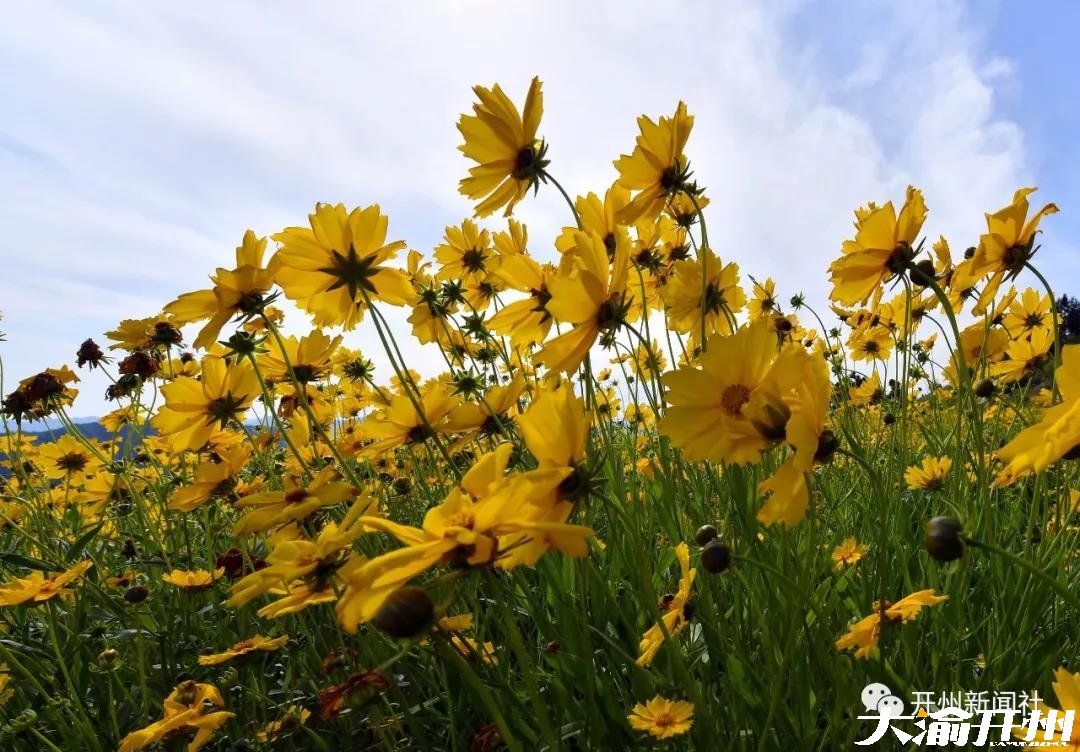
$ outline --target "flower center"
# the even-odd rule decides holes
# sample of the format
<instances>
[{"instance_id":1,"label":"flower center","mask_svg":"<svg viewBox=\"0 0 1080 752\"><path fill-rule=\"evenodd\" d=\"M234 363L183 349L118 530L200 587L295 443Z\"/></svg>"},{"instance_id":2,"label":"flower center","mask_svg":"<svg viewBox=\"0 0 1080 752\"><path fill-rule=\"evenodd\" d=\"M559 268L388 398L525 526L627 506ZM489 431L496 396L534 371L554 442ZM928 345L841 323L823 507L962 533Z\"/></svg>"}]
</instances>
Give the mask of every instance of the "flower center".
<instances>
[{"instance_id":1,"label":"flower center","mask_svg":"<svg viewBox=\"0 0 1080 752\"><path fill-rule=\"evenodd\" d=\"M721 406L726 413L734 417L741 416L743 407L750 399L750 391L746 386L739 384L727 386L721 396Z\"/></svg>"}]
</instances>

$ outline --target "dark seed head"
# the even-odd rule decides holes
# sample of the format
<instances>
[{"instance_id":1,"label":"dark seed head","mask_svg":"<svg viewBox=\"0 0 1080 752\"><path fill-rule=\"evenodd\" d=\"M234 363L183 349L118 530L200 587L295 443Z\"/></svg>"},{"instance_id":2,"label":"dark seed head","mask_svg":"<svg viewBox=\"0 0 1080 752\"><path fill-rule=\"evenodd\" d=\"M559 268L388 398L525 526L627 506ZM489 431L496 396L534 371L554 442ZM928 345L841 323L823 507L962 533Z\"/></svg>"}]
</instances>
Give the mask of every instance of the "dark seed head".
<instances>
[{"instance_id":1,"label":"dark seed head","mask_svg":"<svg viewBox=\"0 0 1080 752\"><path fill-rule=\"evenodd\" d=\"M718 534L716 527L710 524L707 524L700 527L695 534L695 541L700 546L704 546L716 538Z\"/></svg>"},{"instance_id":2,"label":"dark seed head","mask_svg":"<svg viewBox=\"0 0 1080 752\"><path fill-rule=\"evenodd\" d=\"M146 600L149 595L149 591L146 587L137 585L131 587L126 590L123 597L129 604L137 604Z\"/></svg>"},{"instance_id":3,"label":"dark seed head","mask_svg":"<svg viewBox=\"0 0 1080 752\"><path fill-rule=\"evenodd\" d=\"M974 388L974 392L978 397L986 399L990 398L996 392L996 386L992 380L988 379L982 379Z\"/></svg>"},{"instance_id":4,"label":"dark seed head","mask_svg":"<svg viewBox=\"0 0 1080 752\"><path fill-rule=\"evenodd\" d=\"M390 595L376 613L371 622L375 627L394 638L403 639L415 637L426 631L431 625L434 619L434 604L425 589L415 586L406 586Z\"/></svg>"},{"instance_id":5,"label":"dark seed head","mask_svg":"<svg viewBox=\"0 0 1080 752\"><path fill-rule=\"evenodd\" d=\"M719 574L727 570L731 564L731 554L730 550L724 543L714 539L707 544L701 551L701 562L704 569L713 574Z\"/></svg>"},{"instance_id":6,"label":"dark seed head","mask_svg":"<svg viewBox=\"0 0 1080 752\"><path fill-rule=\"evenodd\" d=\"M940 516L932 519L925 525L924 542L926 549L934 559L940 562L948 562L956 560L962 556L964 548L964 544L961 536L962 526L955 518Z\"/></svg>"}]
</instances>

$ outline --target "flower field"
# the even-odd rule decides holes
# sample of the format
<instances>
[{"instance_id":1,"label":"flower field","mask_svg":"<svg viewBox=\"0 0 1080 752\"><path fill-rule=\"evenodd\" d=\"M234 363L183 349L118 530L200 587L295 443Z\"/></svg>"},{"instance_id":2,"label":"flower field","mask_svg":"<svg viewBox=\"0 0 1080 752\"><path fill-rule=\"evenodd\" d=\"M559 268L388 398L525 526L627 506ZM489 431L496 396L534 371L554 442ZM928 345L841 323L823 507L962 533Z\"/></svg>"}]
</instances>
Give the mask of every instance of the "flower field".
<instances>
[{"instance_id":1,"label":"flower field","mask_svg":"<svg viewBox=\"0 0 1080 752\"><path fill-rule=\"evenodd\" d=\"M1051 283L1038 272L1039 227L1058 210L1024 187L989 211L981 237L948 239L935 233L928 200L918 188L855 209L852 235L821 255L832 289L827 305L785 291L708 231L730 218L709 201L708 176L691 172L693 115L682 101L669 114L640 116L637 143L619 145L611 185L565 187L558 182L558 145L542 140L542 82L534 78L523 99L482 85L458 122L464 159L460 190L476 207L429 253L411 249L378 205L319 204L293 227L248 230L202 290L178 293L153 316L120 321L114 331L72 346L73 361L36 374L5 374L0 412L0 750L582 750L635 749L844 750L870 735L864 687L882 683L901 697L918 691L1037 694L1041 712L1080 710L1080 345L1067 345ZM112 438L93 438L71 420L81 371L105 371L115 409L99 419ZM538 194L565 203L565 227L554 237L535 237L512 213ZM418 373L400 349L409 336L440 360L441 372ZM1060 712L1038 739L1080 746L1071 718ZM355 346L361 331L380 344L379 367ZM1000 732L1021 745L1037 741L1018 721ZM410 331L389 322L389 309L405 308ZM44 419L63 424L51 437L36 432Z\"/></svg>"}]
</instances>

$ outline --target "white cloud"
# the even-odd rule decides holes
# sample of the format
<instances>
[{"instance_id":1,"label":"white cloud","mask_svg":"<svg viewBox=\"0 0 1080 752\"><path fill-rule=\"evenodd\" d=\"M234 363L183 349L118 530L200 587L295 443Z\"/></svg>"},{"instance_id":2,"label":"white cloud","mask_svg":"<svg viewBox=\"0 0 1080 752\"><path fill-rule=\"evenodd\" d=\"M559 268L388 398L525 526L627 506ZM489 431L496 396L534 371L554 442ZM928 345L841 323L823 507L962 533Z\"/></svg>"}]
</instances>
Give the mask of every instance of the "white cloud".
<instances>
[{"instance_id":1,"label":"white cloud","mask_svg":"<svg viewBox=\"0 0 1080 752\"><path fill-rule=\"evenodd\" d=\"M0 295L9 342L1 347L9 374L22 375L70 359L80 340L112 327L120 316L147 314L182 291L199 288L216 265L226 263L246 227L266 234L303 221L316 200L381 204L391 217L391 234L425 251L471 209L455 188L467 166L457 151L456 117L471 105L470 85L498 82L520 100L533 73L544 78L546 109L542 132L551 145L552 171L571 192L603 191L615 175L610 161L633 146L637 114L666 114L683 98L697 118L689 150L696 175L710 191L710 236L718 252L758 277L773 276L786 296L802 290L821 308L827 289L825 267L849 232L852 209L868 200L900 199L908 181L924 186L932 213L926 232L955 236L954 248L973 243L985 210L1002 205L1026 176L1022 132L995 115L994 94L1014 76L1007 58L981 53L978 39L965 30L963 6L947 2L875 9L857 35L808 25L809 10L786 4L687 2L656 9L655 3L475 2L447 4L331 3L303 6L259 3L158 5L34 3L8 7L0 27L0 96L8 105L0 125L0 180L19 189L0 208L0 254L5 266ZM520 209L537 253L569 218L559 195L549 189ZM90 379L79 413L103 410L101 381ZM365 330L349 338L374 353L374 333Z\"/></svg>"}]
</instances>

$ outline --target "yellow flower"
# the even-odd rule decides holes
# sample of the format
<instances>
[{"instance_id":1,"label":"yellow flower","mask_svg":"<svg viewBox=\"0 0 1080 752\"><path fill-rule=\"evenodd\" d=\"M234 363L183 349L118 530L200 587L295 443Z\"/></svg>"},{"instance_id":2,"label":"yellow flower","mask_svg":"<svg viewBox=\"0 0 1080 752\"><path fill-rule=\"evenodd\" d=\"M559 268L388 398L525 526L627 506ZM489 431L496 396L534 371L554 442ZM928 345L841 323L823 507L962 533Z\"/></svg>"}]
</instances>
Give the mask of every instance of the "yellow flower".
<instances>
[{"instance_id":1,"label":"yellow flower","mask_svg":"<svg viewBox=\"0 0 1080 752\"><path fill-rule=\"evenodd\" d=\"M544 365L552 371L569 374L577 369L601 334L612 334L624 323L631 320L631 300L627 293L629 237L622 228L617 232L614 254L610 261L603 239L599 235L580 232L575 235L575 263L570 269L563 269L548 283L551 296L545 308L557 321L572 324L573 328L549 341L534 358L534 363Z\"/></svg>"},{"instance_id":2,"label":"yellow flower","mask_svg":"<svg viewBox=\"0 0 1080 752\"><path fill-rule=\"evenodd\" d=\"M206 712L210 708L223 706L224 702L218 690L211 685L188 680L178 685L163 703L164 714L162 719L128 735L121 741L119 752L137 752L170 737L194 732L194 736L187 746L187 752L196 752L211 740L215 731L225 724L235 714L224 711Z\"/></svg>"},{"instance_id":3,"label":"yellow flower","mask_svg":"<svg viewBox=\"0 0 1080 752\"><path fill-rule=\"evenodd\" d=\"M739 265L733 262L725 264L710 249L704 249L698 259L677 261L672 267L672 275L660 293L667 307L672 329L690 335L692 346L700 346L703 326L706 338L715 333L731 334L735 323L735 316L745 305L747 297L739 285ZM704 273L700 258L704 258Z\"/></svg>"},{"instance_id":4,"label":"yellow flower","mask_svg":"<svg viewBox=\"0 0 1080 752\"><path fill-rule=\"evenodd\" d=\"M296 728L305 724L312 712L295 704L287 708L282 718L268 723L264 728L257 733L256 737L259 742L264 743L275 741Z\"/></svg>"},{"instance_id":5,"label":"yellow flower","mask_svg":"<svg viewBox=\"0 0 1080 752\"><path fill-rule=\"evenodd\" d=\"M767 436L770 430L783 437L791 450L783 465L768 479L759 484L759 493L770 495L757 515L757 519L767 526L780 522L790 527L803 519L810 500L806 478L816 462L828 462L836 448L835 438L825 427L831 396L831 386L828 367L823 359L809 354L800 348L787 350L775 367L787 382L778 389L779 401L774 398L766 407L766 414L770 416L771 427L763 430ZM758 430L762 430L763 419L757 421Z\"/></svg>"},{"instance_id":6,"label":"yellow flower","mask_svg":"<svg viewBox=\"0 0 1080 752\"><path fill-rule=\"evenodd\" d=\"M231 421L242 422L251 404L260 393L258 379L249 361L229 362L225 358L209 355L203 360L201 378L180 377L161 388L166 402L151 422L164 435L168 436L176 450L197 449L207 443L216 428L223 428Z\"/></svg>"},{"instance_id":7,"label":"yellow flower","mask_svg":"<svg viewBox=\"0 0 1080 752\"><path fill-rule=\"evenodd\" d=\"M852 387L849 391L849 395L848 404L854 406L870 404L879 400L883 393L879 375L875 372L869 377L864 379L858 386Z\"/></svg>"},{"instance_id":8,"label":"yellow flower","mask_svg":"<svg viewBox=\"0 0 1080 752\"><path fill-rule=\"evenodd\" d=\"M504 216L509 216L517 202L521 200L530 188L536 187L548 162L545 157L548 146L536 136L543 110L543 99L540 79L534 76L526 97L523 115L497 84L490 89L476 85L473 90L480 102L473 105L474 115L462 115L457 126L466 142L458 148L466 157L478 163L459 184L459 191L478 203L475 210L476 217L485 217L505 206Z\"/></svg>"},{"instance_id":9,"label":"yellow flower","mask_svg":"<svg viewBox=\"0 0 1080 752\"><path fill-rule=\"evenodd\" d=\"M202 666L218 665L226 662L252 653L256 651L274 651L285 645L289 639L288 634L275 638L269 638L259 635L252 638L238 643L221 653L206 655L199 655L198 664Z\"/></svg>"},{"instance_id":10,"label":"yellow flower","mask_svg":"<svg viewBox=\"0 0 1080 752\"><path fill-rule=\"evenodd\" d=\"M182 590L191 591L197 591L204 590L210 587L224 575L224 568L220 567L212 571L200 570L187 571L175 569L161 577L164 582L174 585Z\"/></svg>"},{"instance_id":11,"label":"yellow flower","mask_svg":"<svg viewBox=\"0 0 1080 752\"><path fill-rule=\"evenodd\" d=\"M879 360L887 361L891 355L894 345L893 337L887 328L880 326L868 326L853 332L848 342L850 354L853 361L867 361L871 362Z\"/></svg>"},{"instance_id":12,"label":"yellow flower","mask_svg":"<svg viewBox=\"0 0 1080 752\"><path fill-rule=\"evenodd\" d=\"M71 482L79 482L96 473L101 469L102 463L93 452L80 441L66 432L55 441L43 444L37 447L40 460L39 464L46 478L61 480L65 479ZM100 443L90 439L91 446L97 445L100 454Z\"/></svg>"},{"instance_id":13,"label":"yellow flower","mask_svg":"<svg viewBox=\"0 0 1080 752\"><path fill-rule=\"evenodd\" d=\"M511 343L517 347L526 347L543 341L547 336L553 320L547 309L547 304L551 298L549 286L555 272L550 264L541 265L529 256L522 254L503 258L492 275L512 289L527 293L529 297L506 304L488 320L487 325L492 331L509 337Z\"/></svg>"},{"instance_id":14,"label":"yellow flower","mask_svg":"<svg viewBox=\"0 0 1080 752\"><path fill-rule=\"evenodd\" d=\"M643 704L637 703L627 719L633 729L646 732L658 739L664 739L687 732L693 724L694 705L686 701L673 701L657 696Z\"/></svg>"},{"instance_id":15,"label":"yellow flower","mask_svg":"<svg viewBox=\"0 0 1080 752\"><path fill-rule=\"evenodd\" d=\"M773 390L774 385L769 379L778 354L776 337L769 322L759 321L740 329L730 336L714 335L701 359L700 367L687 366L666 374L664 378L669 406L659 425L660 431L692 461L709 459L737 463L758 462L760 454L774 442L755 427L746 408L760 403L765 393Z\"/></svg>"},{"instance_id":16,"label":"yellow flower","mask_svg":"<svg viewBox=\"0 0 1080 752\"><path fill-rule=\"evenodd\" d=\"M1080 345L1067 345L1062 352L1062 365L1055 371L1055 379L1063 398L1062 402L1047 409L1040 422L1023 430L1004 447L997 452L996 456L1008 464L995 479L995 485L1006 485L1027 474L1042 471L1071 451L1080 443Z\"/></svg>"},{"instance_id":17,"label":"yellow flower","mask_svg":"<svg viewBox=\"0 0 1080 752\"><path fill-rule=\"evenodd\" d=\"M332 371L334 353L343 339L340 335L331 338L321 331L317 329L300 338L293 336L282 337L283 349L274 337L269 339L267 352L258 356L258 364L265 379L274 382L285 382L293 379L302 384L306 384L324 379Z\"/></svg>"},{"instance_id":18,"label":"yellow flower","mask_svg":"<svg viewBox=\"0 0 1080 752\"><path fill-rule=\"evenodd\" d=\"M860 659L867 658L877 646L882 623L882 617L879 604L875 602L873 613L852 625L847 633L835 642L837 650L842 651L853 649L855 658ZM926 589L911 594L893 604L886 606L885 615L889 623L898 622L905 623L914 619L924 607L934 606L948 599L948 596L939 596L931 589Z\"/></svg>"},{"instance_id":19,"label":"yellow flower","mask_svg":"<svg viewBox=\"0 0 1080 752\"><path fill-rule=\"evenodd\" d=\"M327 466L306 486L290 478L283 490L258 493L240 499L235 506L248 510L234 527L233 534L237 536L255 532L261 532L303 520L319 509L339 504L353 497L356 491L349 483L341 482L339 472L332 466Z\"/></svg>"},{"instance_id":20,"label":"yellow flower","mask_svg":"<svg viewBox=\"0 0 1080 752\"><path fill-rule=\"evenodd\" d=\"M908 467L905 471L904 477L909 489L918 490L934 491L940 489L944 484L944 480L952 466L952 460L948 457L937 458L933 457L926 457L921 464Z\"/></svg>"},{"instance_id":21,"label":"yellow flower","mask_svg":"<svg viewBox=\"0 0 1080 752\"><path fill-rule=\"evenodd\" d=\"M1028 220L1029 203L1027 197L1038 189L1032 187L1017 189L1010 205L992 214L986 214L987 232L980 237L979 243L972 258L964 261L955 270L953 284L963 289L971 288L983 277L990 275L972 312L976 315L982 315L994 299L1002 282L1016 277L1035 253L1034 241L1041 219L1059 210L1054 203L1046 204Z\"/></svg>"},{"instance_id":22,"label":"yellow flower","mask_svg":"<svg viewBox=\"0 0 1080 752\"><path fill-rule=\"evenodd\" d=\"M489 231L480 229L471 219L465 219L460 227L450 226L445 228L444 242L434 249L435 258L442 265L435 278L440 281L451 280L460 280L466 284L485 279L496 255Z\"/></svg>"},{"instance_id":23,"label":"yellow flower","mask_svg":"<svg viewBox=\"0 0 1080 752\"><path fill-rule=\"evenodd\" d=\"M633 153L622 156L613 163L619 173L618 184L636 194L630 202L618 212L617 218L624 223L631 224L643 218L654 219L675 195L687 189L689 163L683 152L695 119L688 113L685 103L679 101L673 118L660 117L658 123L643 115L637 121L640 130Z\"/></svg>"},{"instance_id":24,"label":"yellow flower","mask_svg":"<svg viewBox=\"0 0 1080 752\"><path fill-rule=\"evenodd\" d=\"M518 400L525 386L524 379L519 375L506 384L492 387L475 402L468 402L455 408L447 415L446 420L440 429L449 433L461 433L470 434L478 432L486 436L490 436L505 432L513 423L510 413L516 411Z\"/></svg>"},{"instance_id":25,"label":"yellow flower","mask_svg":"<svg viewBox=\"0 0 1080 752\"><path fill-rule=\"evenodd\" d=\"M753 296L748 305L749 314L751 319L755 319L774 315L778 310L775 289L775 281L771 278L767 278L762 284L754 279Z\"/></svg>"},{"instance_id":26,"label":"yellow flower","mask_svg":"<svg viewBox=\"0 0 1080 752\"><path fill-rule=\"evenodd\" d=\"M1013 727L1013 736L1033 743L1029 746L1025 746L1024 750L1041 750L1052 747L1080 750L1080 740L1077 736L1071 720L1067 729L1065 714L1069 710L1080 714L1080 672L1074 673L1062 666L1054 671L1054 681L1052 685L1057 701L1058 708L1053 708L1041 702L1034 708L1041 712L1042 723L1038 729L1034 740L1030 739L1028 726ZM1053 722L1049 722L1048 714L1057 709Z\"/></svg>"},{"instance_id":27,"label":"yellow flower","mask_svg":"<svg viewBox=\"0 0 1080 752\"><path fill-rule=\"evenodd\" d=\"M573 505L554 501L557 487L570 474L568 470L537 470L504 477L513 446L509 442L482 456L441 504L427 511L421 529L374 517L360 518L366 529L389 533L405 546L370 560L346 573L348 585L338 605L339 622L347 632L355 632L359 624L370 621L388 597L414 577L442 561L455 566L493 565L507 570L519 565L532 566L545 551L553 548L575 558L588 555L586 540L593 534L590 528L563 524Z\"/></svg>"},{"instance_id":28,"label":"yellow flower","mask_svg":"<svg viewBox=\"0 0 1080 752\"><path fill-rule=\"evenodd\" d=\"M1019 300L1014 301L1008 308L1003 320L1003 325L1012 337L1016 338L1035 330L1050 328L1052 320L1051 302L1048 294L1040 295L1035 289L1027 288L1023 292Z\"/></svg>"},{"instance_id":29,"label":"yellow flower","mask_svg":"<svg viewBox=\"0 0 1080 752\"><path fill-rule=\"evenodd\" d=\"M412 302L416 294L408 275L401 270L382 266L406 246L403 240L385 244L389 218L381 214L378 204L348 211L343 204L318 204L314 213L309 215L310 227L289 227L271 237L282 245L271 259L270 268L285 295L310 314L319 326L340 325L347 330L353 329L362 318L366 306L365 295L372 300L402 305Z\"/></svg>"},{"instance_id":30,"label":"yellow flower","mask_svg":"<svg viewBox=\"0 0 1080 752\"><path fill-rule=\"evenodd\" d=\"M846 305L852 305L864 302L889 279L904 273L915 256L915 241L925 220L927 210L921 191L909 186L905 202L898 217L891 201L880 207L873 206L856 211L856 238L844 242L841 256L830 265L830 275L834 286L830 298Z\"/></svg>"},{"instance_id":31,"label":"yellow flower","mask_svg":"<svg viewBox=\"0 0 1080 752\"><path fill-rule=\"evenodd\" d=\"M862 559L868 549L865 544L859 544L855 537L851 536L844 539L832 552L831 557L835 564L835 568L838 572L846 566L855 564Z\"/></svg>"},{"instance_id":32,"label":"yellow flower","mask_svg":"<svg viewBox=\"0 0 1080 752\"><path fill-rule=\"evenodd\" d=\"M1005 349L1006 358L991 365L990 375L999 379L1005 384L1018 381L1039 371L1050 359L1049 353L1054 344L1053 332L1049 329L1040 328L1009 342Z\"/></svg>"},{"instance_id":33,"label":"yellow flower","mask_svg":"<svg viewBox=\"0 0 1080 752\"><path fill-rule=\"evenodd\" d=\"M451 393L450 388L442 382L432 382L421 389L419 404L422 414L418 412L409 396L405 394L395 395L384 410L368 418L359 426L357 433L361 438L375 440L369 445L364 447L361 453L365 457L374 458L403 445L419 444L433 437L432 431L437 430L445 417L460 403L460 399Z\"/></svg>"},{"instance_id":34,"label":"yellow flower","mask_svg":"<svg viewBox=\"0 0 1080 752\"><path fill-rule=\"evenodd\" d=\"M341 570L355 560L351 558L350 545L363 531L362 514L370 508L370 498L363 497L354 503L340 523L328 522L314 540L296 539L282 535L274 541L273 549L266 559L268 566L253 572L232 585L227 605L237 607L244 605L260 595L272 591L280 593L283 588L289 588L284 597L260 609L257 614L265 618L271 618L298 611L309 606L336 600L335 586L341 583Z\"/></svg>"},{"instance_id":35,"label":"yellow flower","mask_svg":"<svg viewBox=\"0 0 1080 752\"><path fill-rule=\"evenodd\" d=\"M214 284L212 288L183 294L165 307L165 313L173 317L180 324L209 320L207 324L201 329L193 343L194 348L207 349L213 345L225 324L234 316L246 317L258 313L264 304L266 294L271 289L273 282L270 272L263 267L263 256L267 242L265 237L259 239L252 230L246 230L241 245L236 248L236 269L218 268L210 278Z\"/></svg>"},{"instance_id":36,"label":"yellow flower","mask_svg":"<svg viewBox=\"0 0 1080 752\"><path fill-rule=\"evenodd\" d=\"M64 572L48 577L37 570L25 578L15 579L0 585L0 606L12 606L28 603L42 603L58 596L65 596L72 592L67 586L81 577L95 564L90 560L83 560Z\"/></svg>"},{"instance_id":37,"label":"yellow flower","mask_svg":"<svg viewBox=\"0 0 1080 752\"><path fill-rule=\"evenodd\" d=\"M689 549L686 543L680 543L675 548L676 557L680 566L680 577L678 589L661 618L663 625L655 624L644 633L639 644L639 656L635 664L644 667L650 665L657 654L665 639L664 633L672 637L680 633L689 623L689 611L687 607L692 594L691 590L697 571L689 566Z\"/></svg>"}]
</instances>

